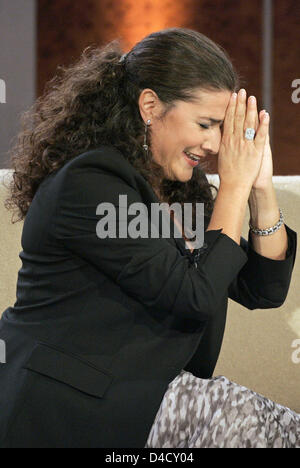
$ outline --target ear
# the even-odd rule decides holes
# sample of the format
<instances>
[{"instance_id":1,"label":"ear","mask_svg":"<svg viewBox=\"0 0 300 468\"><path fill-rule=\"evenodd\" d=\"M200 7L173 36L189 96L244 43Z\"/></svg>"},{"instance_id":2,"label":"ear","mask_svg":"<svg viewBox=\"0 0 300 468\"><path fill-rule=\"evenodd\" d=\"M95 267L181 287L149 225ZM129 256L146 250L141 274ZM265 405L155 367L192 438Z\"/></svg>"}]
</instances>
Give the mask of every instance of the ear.
<instances>
[{"instance_id":1,"label":"ear","mask_svg":"<svg viewBox=\"0 0 300 468\"><path fill-rule=\"evenodd\" d=\"M141 116L145 123L146 123L148 119L152 120L161 113L163 107L161 102L157 95L154 91L149 88L145 88L140 94L138 102Z\"/></svg>"}]
</instances>

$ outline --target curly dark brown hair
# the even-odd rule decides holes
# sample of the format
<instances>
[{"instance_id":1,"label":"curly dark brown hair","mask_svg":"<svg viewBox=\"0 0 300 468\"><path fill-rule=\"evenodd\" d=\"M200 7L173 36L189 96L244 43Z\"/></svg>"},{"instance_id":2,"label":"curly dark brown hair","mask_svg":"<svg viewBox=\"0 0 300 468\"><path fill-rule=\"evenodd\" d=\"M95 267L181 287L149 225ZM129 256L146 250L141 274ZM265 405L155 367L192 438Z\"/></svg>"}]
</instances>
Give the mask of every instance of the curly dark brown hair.
<instances>
[{"instance_id":1,"label":"curly dark brown hair","mask_svg":"<svg viewBox=\"0 0 300 468\"><path fill-rule=\"evenodd\" d=\"M155 162L151 150L151 132L148 156L143 148L144 123L139 111L138 99L142 90L148 88L154 90L165 107L163 118L178 100L192 101L194 89L237 91L239 84L239 77L225 51L211 40L199 32L184 28L168 28L149 35L133 47L123 62L118 59L124 54L118 38L102 47L91 46L85 49L77 62L68 67L59 67L56 76L47 83L44 93L21 118L21 130L17 137L17 141L9 153L13 172L9 187L9 196L4 203L7 209L17 209L18 221L23 219L40 184L49 174L60 169L67 161L88 150L96 148L103 144L115 146L142 175L160 195L161 201L185 203L192 202L195 211L195 203L203 202L206 216L211 216L214 203L212 188L218 189L207 182L204 163L193 170L193 175L188 182L175 181L166 179L162 167Z\"/></svg>"}]
</instances>

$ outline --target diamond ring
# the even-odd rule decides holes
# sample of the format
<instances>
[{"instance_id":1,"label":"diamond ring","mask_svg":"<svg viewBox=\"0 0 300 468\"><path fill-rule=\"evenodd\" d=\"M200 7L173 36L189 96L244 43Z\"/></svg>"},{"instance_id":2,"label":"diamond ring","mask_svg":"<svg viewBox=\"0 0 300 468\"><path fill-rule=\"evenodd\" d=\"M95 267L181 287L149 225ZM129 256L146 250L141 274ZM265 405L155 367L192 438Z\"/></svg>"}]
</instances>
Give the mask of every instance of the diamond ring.
<instances>
[{"instance_id":1,"label":"diamond ring","mask_svg":"<svg viewBox=\"0 0 300 468\"><path fill-rule=\"evenodd\" d=\"M249 140L253 140L256 132L255 133L255 129L251 128L247 128L245 131L245 138Z\"/></svg>"}]
</instances>

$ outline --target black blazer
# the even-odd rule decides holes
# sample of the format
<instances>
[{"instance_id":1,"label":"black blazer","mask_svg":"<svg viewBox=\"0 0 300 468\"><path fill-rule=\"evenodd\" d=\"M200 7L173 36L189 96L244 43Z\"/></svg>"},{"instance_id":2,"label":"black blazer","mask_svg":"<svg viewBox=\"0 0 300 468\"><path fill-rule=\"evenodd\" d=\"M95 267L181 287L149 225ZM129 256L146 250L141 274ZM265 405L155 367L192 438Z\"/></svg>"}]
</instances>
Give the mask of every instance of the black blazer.
<instances>
[{"instance_id":1,"label":"black blazer","mask_svg":"<svg viewBox=\"0 0 300 468\"><path fill-rule=\"evenodd\" d=\"M286 260L276 261L260 256L252 249L250 238L241 240L241 246L219 230L205 232L205 245L192 254L186 249L183 238L98 238L95 228L100 218L95 211L100 202L109 202L115 205L118 220L119 194L127 194L127 203L142 202L149 206L158 200L150 185L113 146L103 146L75 157L43 181L35 195L24 222L22 236L21 267L18 274L16 303L4 311L0 324L0 338L6 342L6 364L0 364L0 447L103 447L108 448L143 447L168 385L183 368L200 377L212 377L221 346L229 297L250 309L280 307L288 292L296 251L296 233L288 227L289 247Z\"/></svg>"}]
</instances>

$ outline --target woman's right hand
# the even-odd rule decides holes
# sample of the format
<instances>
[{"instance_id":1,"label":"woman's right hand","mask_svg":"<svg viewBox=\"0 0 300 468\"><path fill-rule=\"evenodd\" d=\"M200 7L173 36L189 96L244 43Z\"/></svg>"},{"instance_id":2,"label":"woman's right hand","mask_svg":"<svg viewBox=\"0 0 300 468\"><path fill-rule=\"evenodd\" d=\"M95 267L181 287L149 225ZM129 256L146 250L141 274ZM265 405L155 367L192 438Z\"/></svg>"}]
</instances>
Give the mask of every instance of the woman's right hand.
<instances>
[{"instance_id":1,"label":"woman's right hand","mask_svg":"<svg viewBox=\"0 0 300 468\"><path fill-rule=\"evenodd\" d=\"M269 130L269 118L268 114L263 114L259 121L256 99L252 95L247 101L246 91L242 88L237 95L233 93L226 111L224 122L223 133L219 151L218 162L218 171L220 179L220 184L235 187L241 186L250 190L259 172L261 164L265 141ZM256 132L254 140L247 140L244 135L246 128L254 128Z\"/></svg>"}]
</instances>

